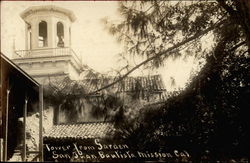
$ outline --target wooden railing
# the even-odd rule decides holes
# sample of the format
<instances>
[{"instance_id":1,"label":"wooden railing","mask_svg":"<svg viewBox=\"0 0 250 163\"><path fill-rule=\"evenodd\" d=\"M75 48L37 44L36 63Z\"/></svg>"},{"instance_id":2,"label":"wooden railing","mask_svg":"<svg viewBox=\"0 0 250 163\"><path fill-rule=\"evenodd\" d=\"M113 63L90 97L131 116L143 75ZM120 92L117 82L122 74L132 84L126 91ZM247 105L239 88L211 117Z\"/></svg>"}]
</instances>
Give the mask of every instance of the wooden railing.
<instances>
[{"instance_id":1,"label":"wooden railing","mask_svg":"<svg viewBox=\"0 0 250 163\"><path fill-rule=\"evenodd\" d=\"M68 47L63 47L65 48L47 48L37 49L25 50L21 50L15 51L16 55L14 58L14 59L23 58L31 58L41 56L63 56L70 55L77 61L81 63L81 57L80 59L72 49Z\"/></svg>"}]
</instances>

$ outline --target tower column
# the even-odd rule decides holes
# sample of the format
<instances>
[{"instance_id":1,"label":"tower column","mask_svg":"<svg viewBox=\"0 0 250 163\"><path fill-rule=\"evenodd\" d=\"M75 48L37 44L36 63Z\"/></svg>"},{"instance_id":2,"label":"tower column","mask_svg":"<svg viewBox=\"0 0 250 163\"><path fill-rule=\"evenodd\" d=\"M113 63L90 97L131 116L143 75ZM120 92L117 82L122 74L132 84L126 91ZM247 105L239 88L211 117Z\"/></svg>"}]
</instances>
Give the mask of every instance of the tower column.
<instances>
[{"instance_id":1,"label":"tower column","mask_svg":"<svg viewBox=\"0 0 250 163\"><path fill-rule=\"evenodd\" d=\"M30 42L31 40L31 49L35 49L38 48L38 28L39 22L37 21L32 21L34 22L30 22L31 26L31 30L32 36Z\"/></svg>"},{"instance_id":2,"label":"tower column","mask_svg":"<svg viewBox=\"0 0 250 163\"><path fill-rule=\"evenodd\" d=\"M64 37L65 47L69 47L70 46L69 43L69 27L68 23L65 23L64 26Z\"/></svg>"},{"instance_id":3,"label":"tower column","mask_svg":"<svg viewBox=\"0 0 250 163\"><path fill-rule=\"evenodd\" d=\"M56 20L53 18L51 18L51 38L50 36L51 40L51 45L52 47L56 47L57 46L56 43L56 24L55 26L56 22L55 24Z\"/></svg>"},{"instance_id":4,"label":"tower column","mask_svg":"<svg viewBox=\"0 0 250 163\"><path fill-rule=\"evenodd\" d=\"M28 35L28 25L25 21L25 50L28 50L28 44L29 40Z\"/></svg>"},{"instance_id":5,"label":"tower column","mask_svg":"<svg viewBox=\"0 0 250 163\"><path fill-rule=\"evenodd\" d=\"M47 36L48 46L46 47L51 48L55 47L54 46L53 41L54 30L53 32L53 21L51 17L49 17L46 19L47 25Z\"/></svg>"}]
</instances>

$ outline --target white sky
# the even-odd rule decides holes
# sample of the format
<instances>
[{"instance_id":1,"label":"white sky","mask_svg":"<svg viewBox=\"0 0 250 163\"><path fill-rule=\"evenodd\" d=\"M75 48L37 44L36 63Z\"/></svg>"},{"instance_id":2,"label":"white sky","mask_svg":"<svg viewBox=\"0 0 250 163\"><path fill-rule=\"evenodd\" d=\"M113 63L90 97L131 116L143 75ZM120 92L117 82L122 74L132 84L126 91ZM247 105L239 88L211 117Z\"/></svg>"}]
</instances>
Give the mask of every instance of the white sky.
<instances>
[{"instance_id":1,"label":"white sky","mask_svg":"<svg viewBox=\"0 0 250 163\"><path fill-rule=\"evenodd\" d=\"M112 20L119 20L119 15L117 10L118 2L114 1L74 1L76 2L68 1L61 2L49 1L1 1L1 52L11 58L13 50L13 43L15 39L15 50L21 50L25 49L24 30L24 23L19 15L22 11L31 6L44 5L56 5L73 11L77 19L72 25L72 49L83 59L83 63L88 65L99 72L107 72L120 66L117 65L118 53L122 52L123 46L116 42L116 38L108 33L105 29L105 25L100 20L106 17ZM142 74L153 74L158 73L162 74L166 86L168 90L171 90L170 83L171 82L170 77L174 78L178 87L184 86L189 76L191 69L195 66L192 57L185 62L181 59L173 61L170 59L166 62L166 66L156 71L152 72L147 71ZM142 75L140 69L133 75Z\"/></svg>"}]
</instances>

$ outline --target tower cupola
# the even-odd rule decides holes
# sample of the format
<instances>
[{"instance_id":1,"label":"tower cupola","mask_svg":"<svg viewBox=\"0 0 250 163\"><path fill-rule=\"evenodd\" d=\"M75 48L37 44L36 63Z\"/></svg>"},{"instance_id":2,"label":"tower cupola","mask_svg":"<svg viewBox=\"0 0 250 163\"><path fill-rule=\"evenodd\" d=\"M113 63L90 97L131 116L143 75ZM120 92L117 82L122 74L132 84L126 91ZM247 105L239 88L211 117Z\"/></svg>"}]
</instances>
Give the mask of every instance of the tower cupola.
<instances>
[{"instance_id":1,"label":"tower cupola","mask_svg":"<svg viewBox=\"0 0 250 163\"><path fill-rule=\"evenodd\" d=\"M28 8L20 14L21 18L25 21L25 34L26 46L26 50L33 49L47 48L66 47L71 47L71 25L76 19L75 15L69 10L51 5L49 6L35 6Z\"/></svg>"},{"instance_id":2,"label":"tower cupola","mask_svg":"<svg viewBox=\"0 0 250 163\"><path fill-rule=\"evenodd\" d=\"M16 50L13 56L13 61L17 64L30 75L42 84L46 83L52 79L52 78L56 79L67 76L74 80L78 80L82 69L82 64L81 57L78 57L71 47L71 27L72 23L76 20L76 18L72 11L66 9L51 5L47 6L34 6L30 7L23 11L20 15L25 23L25 50Z\"/></svg>"}]
</instances>

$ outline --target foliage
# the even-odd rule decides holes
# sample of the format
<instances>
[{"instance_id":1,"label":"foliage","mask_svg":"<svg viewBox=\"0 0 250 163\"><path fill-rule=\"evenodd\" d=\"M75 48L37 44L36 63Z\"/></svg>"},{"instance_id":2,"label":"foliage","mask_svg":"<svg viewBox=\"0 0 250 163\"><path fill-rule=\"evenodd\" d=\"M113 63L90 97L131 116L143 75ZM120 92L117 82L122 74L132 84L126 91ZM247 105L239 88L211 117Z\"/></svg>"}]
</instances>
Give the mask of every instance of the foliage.
<instances>
[{"instance_id":1,"label":"foliage","mask_svg":"<svg viewBox=\"0 0 250 163\"><path fill-rule=\"evenodd\" d=\"M120 113L124 111L129 112L131 108L135 105L140 106L137 104L141 105L147 101L139 100L143 97L148 97L152 91L153 87L157 87L154 85L161 83L160 78L152 82L150 88L143 88L141 78L136 78L130 77L129 80L123 80L115 85L94 94L89 92L105 85L109 82L115 80L119 77L113 77L96 72L93 70L88 71L83 80L76 81L72 80L67 77L59 78L52 80L50 80L49 84L45 86L45 96L46 104L53 106L56 115L60 115L58 114L61 113L63 120L65 117L65 122L71 123L76 122L88 122L88 120L93 119L90 121L120 121ZM129 92L125 92L126 89ZM66 115L64 118L64 114Z\"/></svg>"},{"instance_id":2,"label":"foliage","mask_svg":"<svg viewBox=\"0 0 250 163\"><path fill-rule=\"evenodd\" d=\"M108 21L106 22L109 27L111 33L117 36L119 40L125 42L127 50L124 52L133 55L138 55L147 58L157 55L161 52L167 50L167 49L208 28L214 26L217 21L223 21L225 12L220 9L214 2L209 3L199 2L177 2L174 4L169 1L143 1L139 2L135 1L136 2L130 2L120 3L120 12L124 18L123 22L119 24L110 24ZM201 43L198 37L192 40L192 44L189 43L184 45L183 47L179 47L164 55L155 58L149 63L154 67L158 67L164 64L164 60L169 57L177 57L184 54L187 55L201 55L204 51L201 50Z\"/></svg>"},{"instance_id":3,"label":"foliage","mask_svg":"<svg viewBox=\"0 0 250 163\"><path fill-rule=\"evenodd\" d=\"M87 78L83 81L76 81L72 80L67 77L55 79L45 86L45 95L46 107L44 108L48 108L48 106L52 106L56 112L58 111L66 113L66 122L70 123L74 122L78 122L82 121L81 119L81 115L85 114L85 119L89 116L97 120L103 119L109 121L117 111L118 108L123 105L123 101L118 97L110 90L106 90L96 94L89 95L89 89L92 88L94 89L97 88L101 81L103 86L107 80L107 77L103 76L100 76L101 74L91 71L86 74ZM86 107L91 106L91 109Z\"/></svg>"},{"instance_id":4,"label":"foliage","mask_svg":"<svg viewBox=\"0 0 250 163\"><path fill-rule=\"evenodd\" d=\"M132 145L140 149L160 149L162 148L185 149L191 152L194 160L197 161L208 159L211 161L224 160L234 157L245 157L249 152L247 134L249 130L246 113L249 108L248 99L250 91L249 86L249 36L249 21L250 15L246 13L250 6L247 1L242 0L238 1L214 1L210 2L198 1L187 2L181 1L172 3L168 1L153 1L120 2L120 13L124 16L124 21L119 24L111 24L107 22L111 33L119 37L117 38L126 44L127 49L126 53L146 57L150 62L142 62L142 65L149 63L154 67L158 67L163 64L166 58L171 57L177 57L183 55L194 55L205 59L206 63L198 74L189 83L187 88L178 95L172 97L159 106L149 106L142 109L133 120L124 120L119 128L118 137L123 138ZM207 37L207 35L213 36L213 43L212 48L206 49L202 48L202 43L201 38ZM174 47L169 51L170 47Z\"/></svg>"}]
</instances>

